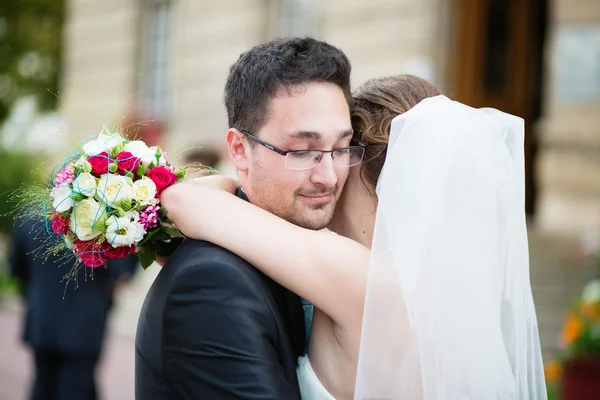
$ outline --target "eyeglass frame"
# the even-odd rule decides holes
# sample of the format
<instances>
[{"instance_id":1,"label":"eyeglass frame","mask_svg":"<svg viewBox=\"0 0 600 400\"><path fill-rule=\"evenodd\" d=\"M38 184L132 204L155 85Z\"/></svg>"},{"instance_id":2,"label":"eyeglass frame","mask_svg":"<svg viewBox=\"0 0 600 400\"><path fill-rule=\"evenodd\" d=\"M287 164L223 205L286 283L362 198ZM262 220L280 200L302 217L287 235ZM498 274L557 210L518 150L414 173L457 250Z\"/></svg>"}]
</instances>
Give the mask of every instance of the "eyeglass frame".
<instances>
[{"instance_id":1,"label":"eyeglass frame","mask_svg":"<svg viewBox=\"0 0 600 400\"><path fill-rule=\"evenodd\" d=\"M353 148L362 148L363 151L360 162L356 164L347 167L345 168L350 168L357 165L361 164L363 160L366 146L360 145L348 146L336 149L326 150L313 150L309 149L295 150L283 150L261 139L255 135L245 130L238 130L243 134L255 142L280 155L285 156L291 153L311 152L321 152L321 157L317 163L312 167L298 170L308 170L316 167L320 163L323 158L323 153L328 153L332 154L332 160L333 158L333 153L341 150Z\"/></svg>"}]
</instances>

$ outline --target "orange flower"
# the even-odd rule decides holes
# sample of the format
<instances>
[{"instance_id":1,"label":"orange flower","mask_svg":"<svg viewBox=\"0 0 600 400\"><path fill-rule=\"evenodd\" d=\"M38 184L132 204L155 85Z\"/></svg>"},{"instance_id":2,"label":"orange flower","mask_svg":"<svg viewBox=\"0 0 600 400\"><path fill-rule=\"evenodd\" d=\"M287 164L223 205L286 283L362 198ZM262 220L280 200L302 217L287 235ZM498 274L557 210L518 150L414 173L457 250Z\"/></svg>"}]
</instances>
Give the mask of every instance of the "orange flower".
<instances>
[{"instance_id":1,"label":"orange flower","mask_svg":"<svg viewBox=\"0 0 600 400\"><path fill-rule=\"evenodd\" d=\"M560 377L562 370L561 365L558 361L554 360L552 360L546 364L544 370L545 378L547 382L557 382Z\"/></svg>"},{"instance_id":2,"label":"orange flower","mask_svg":"<svg viewBox=\"0 0 600 400\"><path fill-rule=\"evenodd\" d=\"M581 320L578 316L573 313L571 313L568 318L563 330L562 335L562 341L564 345L570 345L574 341L579 338L583 329L583 324Z\"/></svg>"}]
</instances>

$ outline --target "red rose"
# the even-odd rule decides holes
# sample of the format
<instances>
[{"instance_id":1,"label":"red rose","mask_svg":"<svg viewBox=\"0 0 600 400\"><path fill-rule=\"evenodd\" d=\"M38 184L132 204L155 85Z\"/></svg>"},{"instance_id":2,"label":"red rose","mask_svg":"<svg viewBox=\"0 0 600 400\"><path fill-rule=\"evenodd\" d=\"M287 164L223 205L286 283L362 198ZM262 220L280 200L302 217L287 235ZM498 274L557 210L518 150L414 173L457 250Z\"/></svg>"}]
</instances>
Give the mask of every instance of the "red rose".
<instances>
[{"instance_id":1,"label":"red rose","mask_svg":"<svg viewBox=\"0 0 600 400\"><path fill-rule=\"evenodd\" d=\"M52 228L55 233L61 235L67 234L69 230L70 223L70 219L62 216L58 213L54 211L52 213Z\"/></svg>"},{"instance_id":2,"label":"red rose","mask_svg":"<svg viewBox=\"0 0 600 400\"><path fill-rule=\"evenodd\" d=\"M111 258L123 258L130 254L135 253L136 249L136 245L131 245L133 246L123 246L117 247L109 246L108 250L105 253L106 257Z\"/></svg>"},{"instance_id":3,"label":"red rose","mask_svg":"<svg viewBox=\"0 0 600 400\"><path fill-rule=\"evenodd\" d=\"M100 244L94 240L86 241L76 240L73 246L73 250L75 254L86 267L95 268L106 264L107 260L106 253L108 249L108 243L104 242Z\"/></svg>"},{"instance_id":4,"label":"red rose","mask_svg":"<svg viewBox=\"0 0 600 400\"><path fill-rule=\"evenodd\" d=\"M157 193L160 193L161 191L177 182L177 178L170 170L166 168L161 166L150 169L147 174L147 177L151 179L155 184L157 189Z\"/></svg>"},{"instance_id":5,"label":"red rose","mask_svg":"<svg viewBox=\"0 0 600 400\"><path fill-rule=\"evenodd\" d=\"M135 175L139 164L140 163L140 159L136 157L130 152L120 152L117 157L118 170L121 175L126 175L128 171Z\"/></svg>"},{"instance_id":6,"label":"red rose","mask_svg":"<svg viewBox=\"0 0 600 400\"><path fill-rule=\"evenodd\" d=\"M107 173L109 169L109 165L111 161L109 157L107 152L103 152L97 155L89 157L88 160L92 167L92 172L95 176L99 177L102 175Z\"/></svg>"}]
</instances>

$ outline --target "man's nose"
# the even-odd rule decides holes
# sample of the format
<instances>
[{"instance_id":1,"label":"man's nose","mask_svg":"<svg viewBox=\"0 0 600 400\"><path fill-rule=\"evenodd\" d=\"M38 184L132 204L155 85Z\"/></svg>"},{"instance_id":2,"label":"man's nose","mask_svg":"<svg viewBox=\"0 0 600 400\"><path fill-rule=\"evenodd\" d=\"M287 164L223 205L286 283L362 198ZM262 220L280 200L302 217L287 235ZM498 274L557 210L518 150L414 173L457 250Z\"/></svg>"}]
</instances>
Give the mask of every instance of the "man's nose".
<instances>
[{"instance_id":1,"label":"man's nose","mask_svg":"<svg viewBox=\"0 0 600 400\"><path fill-rule=\"evenodd\" d=\"M330 153L324 153L319 163L312 169L311 182L315 184L320 184L327 187L333 187L337 182L338 178L336 169L333 162L333 159Z\"/></svg>"}]
</instances>

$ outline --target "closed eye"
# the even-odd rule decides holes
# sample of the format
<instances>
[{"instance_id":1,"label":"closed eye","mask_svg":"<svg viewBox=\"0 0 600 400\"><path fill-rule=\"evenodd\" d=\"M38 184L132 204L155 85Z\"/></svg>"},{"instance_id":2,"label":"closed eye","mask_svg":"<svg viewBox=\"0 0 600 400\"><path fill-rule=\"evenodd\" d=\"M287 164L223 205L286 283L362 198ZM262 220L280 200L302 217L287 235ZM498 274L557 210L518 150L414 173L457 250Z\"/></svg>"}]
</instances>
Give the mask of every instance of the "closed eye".
<instances>
[{"instance_id":1,"label":"closed eye","mask_svg":"<svg viewBox=\"0 0 600 400\"><path fill-rule=\"evenodd\" d=\"M313 152L309 150L305 150L307 151L296 151L288 153L291 156L295 158L306 158L310 157Z\"/></svg>"}]
</instances>

